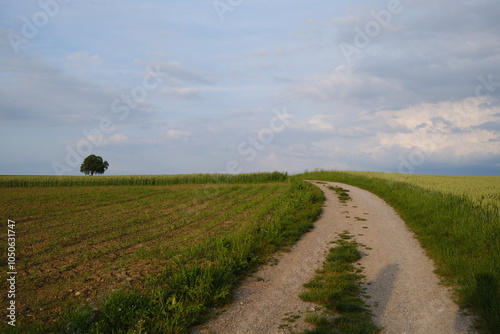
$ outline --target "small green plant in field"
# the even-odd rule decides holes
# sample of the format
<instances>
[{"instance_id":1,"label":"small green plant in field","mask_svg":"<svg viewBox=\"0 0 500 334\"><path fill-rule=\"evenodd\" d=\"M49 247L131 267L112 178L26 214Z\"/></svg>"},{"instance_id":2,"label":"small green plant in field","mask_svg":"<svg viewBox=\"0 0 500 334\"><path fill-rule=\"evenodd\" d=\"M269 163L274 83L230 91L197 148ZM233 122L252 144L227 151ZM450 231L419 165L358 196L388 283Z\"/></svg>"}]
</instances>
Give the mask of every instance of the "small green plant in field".
<instances>
[{"instance_id":1,"label":"small green plant in field","mask_svg":"<svg viewBox=\"0 0 500 334\"><path fill-rule=\"evenodd\" d=\"M437 266L436 272L442 276L444 283L451 286L454 290L459 306L469 309L478 318L477 325L482 333L497 334L500 323L500 177L465 177L391 174L387 173L352 172L315 172L295 176L299 179L318 180L345 183L368 190L382 198L397 211L409 227L416 235L420 243Z\"/></svg>"},{"instance_id":2,"label":"small green plant in field","mask_svg":"<svg viewBox=\"0 0 500 334\"><path fill-rule=\"evenodd\" d=\"M358 245L355 241L351 241L352 236L345 230L340 236L336 247L331 248L323 268L317 271L316 276L308 283L304 285L309 290L299 295L303 300L316 303L324 307L322 313L315 312L308 315L305 320L317 327L304 333L309 334L318 333L345 334L357 333L362 334L372 334L380 332L380 328L373 324L371 312L360 297L361 293L360 282L363 276L351 265L362 257L357 249Z\"/></svg>"}]
</instances>

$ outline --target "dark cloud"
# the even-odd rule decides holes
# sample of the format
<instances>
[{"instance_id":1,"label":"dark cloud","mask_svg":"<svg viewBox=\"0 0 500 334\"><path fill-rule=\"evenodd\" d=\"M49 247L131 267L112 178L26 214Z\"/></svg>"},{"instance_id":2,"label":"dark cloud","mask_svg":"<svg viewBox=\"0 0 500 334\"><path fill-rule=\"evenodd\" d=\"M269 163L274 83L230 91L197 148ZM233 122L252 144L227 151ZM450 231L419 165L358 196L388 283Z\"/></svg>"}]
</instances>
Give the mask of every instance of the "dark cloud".
<instances>
[{"instance_id":1,"label":"dark cloud","mask_svg":"<svg viewBox=\"0 0 500 334\"><path fill-rule=\"evenodd\" d=\"M3 123L18 122L28 122L32 124L59 125L74 125L88 122L92 117L96 117L109 110L113 96L105 92L102 88L85 81L72 77L59 68L42 62L37 55L27 55L15 56L3 53L0 68L4 79L0 81L0 118Z\"/></svg>"}]
</instances>

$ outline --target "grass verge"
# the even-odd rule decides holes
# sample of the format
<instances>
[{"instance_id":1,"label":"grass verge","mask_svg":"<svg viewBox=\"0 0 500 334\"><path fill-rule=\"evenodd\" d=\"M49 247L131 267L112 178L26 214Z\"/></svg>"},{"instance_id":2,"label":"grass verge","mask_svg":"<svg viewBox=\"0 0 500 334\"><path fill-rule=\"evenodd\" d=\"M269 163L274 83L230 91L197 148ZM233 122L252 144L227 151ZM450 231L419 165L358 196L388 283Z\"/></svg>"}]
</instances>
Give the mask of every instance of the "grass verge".
<instances>
[{"instance_id":1,"label":"grass verge","mask_svg":"<svg viewBox=\"0 0 500 334\"><path fill-rule=\"evenodd\" d=\"M351 239L351 235L345 230L340 236L336 247L331 248L322 269L318 270L316 276L308 283L304 285L309 290L299 295L303 300L316 303L324 307L321 314L316 312L308 315L305 320L317 327L303 333L307 334L372 334L379 333L381 329L372 322L372 313L360 297L361 293L360 281L363 277L352 264L361 258L357 242Z\"/></svg>"},{"instance_id":2,"label":"grass verge","mask_svg":"<svg viewBox=\"0 0 500 334\"><path fill-rule=\"evenodd\" d=\"M500 326L500 230L499 203L490 201L485 206L471 199L471 195L461 197L454 188L454 193L443 191L427 189L400 180L402 176L386 174L379 178L375 174L368 176L352 172L312 172L295 176L298 178L340 182L350 184L368 190L382 198L395 209L415 234L423 247L434 261L437 267L436 272L443 277L445 283L452 286L456 294L456 300L460 306L471 310L478 317L477 326L484 333L497 333ZM492 178L490 182L497 180Z\"/></svg>"}]
</instances>

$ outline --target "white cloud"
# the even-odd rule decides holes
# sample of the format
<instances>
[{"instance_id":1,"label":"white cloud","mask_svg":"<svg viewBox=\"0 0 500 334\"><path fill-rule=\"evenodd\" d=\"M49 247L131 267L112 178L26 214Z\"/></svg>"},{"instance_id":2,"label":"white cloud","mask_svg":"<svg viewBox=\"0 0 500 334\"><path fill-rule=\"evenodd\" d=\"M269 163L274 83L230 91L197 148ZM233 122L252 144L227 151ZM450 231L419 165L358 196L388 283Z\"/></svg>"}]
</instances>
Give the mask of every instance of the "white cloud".
<instances>
[{"instance_id":1,"label":"white cloud","mask_svg":"<svg viewBox=\"0 0 500 334\"><path fill-rule=\"evenodd\" d=\"M102 64L103 61L99 55L92 55L87 51L82 51L78 52L75 52L68 55L67 56L67 60L84 65L91 65Z\"/></svg>"},{"instance_id":2,"label":"white cloud","mask_svg":"<svg viewBox=\"0 0 500 334\"><path fill-rule=\"evenodd\" d=\"M357 23L361 21L361 19L359 16L355 16L351 14L350 15L341 17L336 17L332 19L332 21L334 24L343 25L351 25Z\"/></svg>"},{"instance_id":3,"label":"white cloud","mask_svg":"<svg viewBox=\"0 0 500 334\"><path fill-rule=\"evenodd\" d=\"M320 131L331 131L335 129L334 125L328 120L324 118L329 118L328 115L315 115L309 119L307 123L312 129Z\"/></svg>"},{"instance_id":4,"label":"white cloud","mask_svg":"<svg viewBox=\"0 0 500 334\"><path fill-rule=\"evenodd\" d=\"M281 47L276 47L274 48L264 49L260 49L246 53L245 55L251 57L286 57L291 52L285 48Z\"/></svg>"},{"instance_id":5,"label":"white cloud","mask_svg":"<svg viewBox=\"0 0 500 334\"><path fill-rule=\"evenodd\" d=\"M443 153L447 157L451 156L458 157L465 157L471 155L476 155L485 156L491 154L500 154L500 138L499 134L492 131L484 130L478 130L461 133L450 133L445 135L427 132L422 130L418 130L409 134L400 133L392 135L388 134L379 134L380 145L386 148L397 146L408 149L418 149L427 154Z\"/></svg>"},{"instance_id":6,"label":"white cloud","mask_svg":"<svg viewBox=\"0 0 500 334\"><path fill-rule=\"evenodd\" d=\"M476 98L471 98L458 102L446 101L434 104L427 103L421 104L397 111L383 111L376 113L374 117L380 117L390 128L377 134L381 148L386 149L397 147L408 149L418 148L426 153L443 153L447 156L453 155L457 157L461 156L478 155L500 154L500 107L491 104L487 104Z\"/></svg>"},{"instance_id":7,"label":"white cloud","mask_svg":"<svg viewBox=\"0 0 500 334\"><path fill-rule=\"evenodd\" d=\"M112 144L120 144L128 142L128 137L123 133L117 133L110 136L99 131L91 131L89 136L81 138L74 143L70 144L70 146L82 150L92 149L100 147L104 147L108 146Z\"/></svg>"},{"instance_id":8,"label":"white cloud","mask_svg":"<svg viewBox=\"0 0 500 334\"><path fill-rule=\"evenodd\" d=\"M160 91L164 96L182 99L196 99L200 98L200 90L197 88L187 87L184 87L180 88L164 88Z\"/></svg>"},{"instance_id":9,"label":"white cloud","mask_svg":"<svg viewBox=\"0 0 500 334\"><path fill-rule=\"evenodd\" d=\"M378 116L388 119L389 124L396 126L402 126L410 130L414 130L421 127L432 128L433 131L449 131L453 128L461 129L465 129L491 122L496 122L500 120L498 115L500 112L500 107L488 107L493 103L492 99L467 98L459 102L448 101L444 101L437 103L424 103L398 111L382 111L377 113Z\"/></svg>"},{"instance_id":10,"label":"white cloud","mask_svg":"<svg viewBox=\"0 0 500 334\"><path fill-rule=\"evenodd\" d=\"M169 130L167 130L166 134L167 138L172 139L186 139L186 138L191 136L191 132L187 131L171 129Z\"/></svg>"},{"instance_id":11,"label":"white cloud","mask_svg":"<svg viewBox=\"0 0 500 334\"><path fill-rule=\"evenodd\" d=\"M291 127L303 131L317 133L333 133L334 130L336 130L336 126L335 121L337 117L335 115L321 114L315 114L311 116L304 119L296 119L291 122Z\"/></svg>"},{"instance_id":12,"label":"white cloud","mask_svg":"<svg viewBox=\"0 0 500 334\"><path fill-rule=\"evenodd\" d=\"M176 61L175 62L161 63L157 66L162 76L166 76L167 80L172 80L172 83L176 84L181 83L191 82L205 84L209 84L214 83L214 79L207 72L200 70L194 70L187 67L180 62Z\"/></svg>"},{"instance_id":13,"label":"white cloud","mask_svg":"<svg viewBox=\"0 0 500 334\"><path fill-rule=\"evenodd\" d=\"M127 141L128 140L127 136L123 133L117 133L109 138L109 142L112 143L122 143Z\"/></svg>"},{"instance_id":14,"label":"white cloud","mask_svg":"<svg viewBox=\"0 0 500 334\"><path fill-rule=\"evenodd\" d=\"M317 75L305 78L300 84L292 87L288 92L288 97L303 97L321 101L348 101L353 100L352 103L359 104L380 100L388 91L394 94L400 90L399 85L393 80L381 78L374 75L355 73L351 67L342 65L329 73Z\"/></svg>"}]
</instances>

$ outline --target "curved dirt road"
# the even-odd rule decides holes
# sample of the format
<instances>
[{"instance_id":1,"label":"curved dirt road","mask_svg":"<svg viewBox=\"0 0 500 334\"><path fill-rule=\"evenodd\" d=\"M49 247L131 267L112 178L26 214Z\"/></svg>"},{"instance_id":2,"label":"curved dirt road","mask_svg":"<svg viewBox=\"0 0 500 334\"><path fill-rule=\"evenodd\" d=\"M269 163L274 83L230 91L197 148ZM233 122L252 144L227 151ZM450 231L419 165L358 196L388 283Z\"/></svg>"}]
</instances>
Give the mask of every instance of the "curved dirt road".
<instances>
[{"instance_id":1,"label":"curved dirt road","mask_svg":"<svg viewBox=\"0 0 500 334\"><path fill-rule=\"evenodd\" d=\"M438 334L473 333L470 318L462 315L451 300L449 290L439 285L439 280L433 272L434 267L414 237L394 210L381 199L369 192L349 185L327 182L316 183L325 193L326 199L323 213L312 231L306 234L290 251L276 256L279 262L265 266L243 283L236 293L234 303L218 312L222 313L206 324L195 329L193 333L237 334L242 333L286 333L297 332L309 327L303 320L306 314L315 308L314 304L304 302L297 296L305 289L301 286L313 277L316 269L321 267L326 253L332 246L330 242L336 240L339 233L347 229L358 242L367 246L361 249L365 254L359 262L366 277L364 286L370 298L366 300L374 314L376 323L384 328L383 333L400 334L434 333ZM328 188L331 184L348 190L352 199L345 204L340 203L335 193ZM282 320L292 315L301 316L297 321Z\"/></svg>"}]
</instances>

